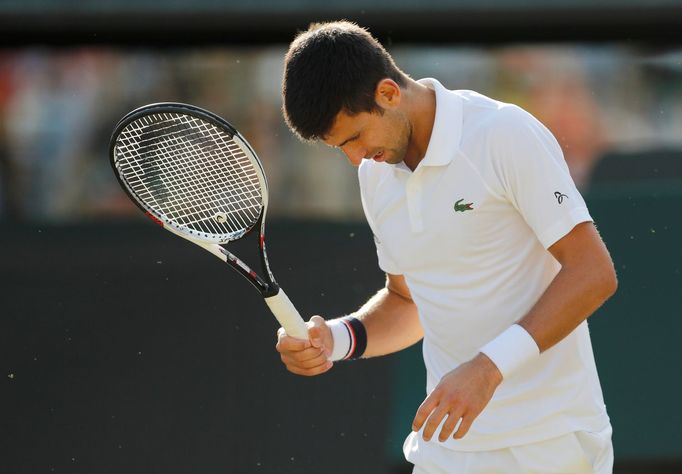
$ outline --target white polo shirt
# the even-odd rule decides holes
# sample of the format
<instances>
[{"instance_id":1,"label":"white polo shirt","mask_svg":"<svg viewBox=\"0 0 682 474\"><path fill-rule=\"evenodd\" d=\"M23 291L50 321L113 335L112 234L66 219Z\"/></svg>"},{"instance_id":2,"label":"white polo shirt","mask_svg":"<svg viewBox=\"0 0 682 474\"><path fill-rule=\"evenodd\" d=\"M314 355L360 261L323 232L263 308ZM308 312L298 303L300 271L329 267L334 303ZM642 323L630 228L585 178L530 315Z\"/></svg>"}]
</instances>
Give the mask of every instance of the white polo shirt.
<instances>
[{"instance_id":1,"label":"white polo shirt","mask_svg":"<svg viewBox=\"0 0 682 474\"><path fill-rule=\"evenodd\" d=\"M476 355L480 348L524 316L538 299L560 269L560 265L546 249L582 222L592 221L585 204L571 178L557 141L541 123L517 106L498 102L472 91L448 91L436 80L423 78L420 82L436 90L436 117L427 152L413 173L402 163L395 166L364 159L358 171L364 211L375 236L379 265L387 273L404 275L418 310L424 331L423 354L427 372L427 394L432 391L444 375ZM541 441L573 431L599 431L609 424L592 352L586 321L566 338L502 381L490 402L463 439L445 441L447 447L465 451L488 450Z\"/></svg>"}]
</instances>

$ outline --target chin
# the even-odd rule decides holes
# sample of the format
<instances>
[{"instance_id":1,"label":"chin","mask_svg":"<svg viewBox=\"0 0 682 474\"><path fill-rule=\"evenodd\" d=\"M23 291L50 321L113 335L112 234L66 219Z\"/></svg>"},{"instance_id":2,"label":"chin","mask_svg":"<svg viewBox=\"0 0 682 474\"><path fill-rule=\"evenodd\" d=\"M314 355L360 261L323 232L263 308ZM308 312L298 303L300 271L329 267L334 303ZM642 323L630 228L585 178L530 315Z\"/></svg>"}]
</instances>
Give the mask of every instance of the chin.
<instances>
[{"instance_id":1,"label":"chin","mask_svg":"<svg viewBox=\"0 0 682 474\"><path fill-rule=\"evenodd\" d=\"M402 155L398 156L392 155L386 158L385 162L393 165L398 164L404 161L404 157Z\"/></svg>"}]
</instances>

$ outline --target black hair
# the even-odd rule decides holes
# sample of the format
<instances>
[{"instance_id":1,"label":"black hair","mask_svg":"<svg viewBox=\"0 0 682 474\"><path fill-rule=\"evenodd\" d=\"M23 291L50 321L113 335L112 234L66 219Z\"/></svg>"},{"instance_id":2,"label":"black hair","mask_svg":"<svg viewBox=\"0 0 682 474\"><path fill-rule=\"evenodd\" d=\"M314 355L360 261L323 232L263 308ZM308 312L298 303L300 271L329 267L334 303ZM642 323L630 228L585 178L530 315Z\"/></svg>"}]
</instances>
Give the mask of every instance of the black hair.
<instances>
[{"instance_id":1,"label":"black hair","mask_svg":"<svg viewBox=\"0 0 682 474\"><path fill-rule=\"evenodd\" d=\"M366 30L353 23L345 21L337 22L311 24L308 30L299 34L291 44L286 55L282 90L284 117L289 127L303 140L323 139L330 131L339 112L343 111L351 115L363 112L383 112L375 101L375 90L378 83L385 78L390 78L400 86L407 84L407 77L395 64L392 58L379 42Z\"/></svg>"}]
</instances>

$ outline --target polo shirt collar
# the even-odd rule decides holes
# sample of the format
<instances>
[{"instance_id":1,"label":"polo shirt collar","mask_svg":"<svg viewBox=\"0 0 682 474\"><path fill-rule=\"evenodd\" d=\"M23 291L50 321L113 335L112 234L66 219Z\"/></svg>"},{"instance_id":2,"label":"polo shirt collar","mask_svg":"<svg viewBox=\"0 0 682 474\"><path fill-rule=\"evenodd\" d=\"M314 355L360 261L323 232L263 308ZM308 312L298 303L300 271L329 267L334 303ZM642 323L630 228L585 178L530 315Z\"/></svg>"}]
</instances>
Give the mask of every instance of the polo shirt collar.
<instances>
[{"instance_id":1,"label":"polo shirt collar","mask_svg":"<svg viewBox=\"0 0 682 474\"><path fill-rule=\"evenodd\" d=\"M434 124L426 153L418 166L440 166L449 164L459 150L462 128L462 100L459 95L445 88L438 80L431 78L419 79L418 83L431 88L435 91L436 99L436 110Z\"/></svg>"}]
</instances>

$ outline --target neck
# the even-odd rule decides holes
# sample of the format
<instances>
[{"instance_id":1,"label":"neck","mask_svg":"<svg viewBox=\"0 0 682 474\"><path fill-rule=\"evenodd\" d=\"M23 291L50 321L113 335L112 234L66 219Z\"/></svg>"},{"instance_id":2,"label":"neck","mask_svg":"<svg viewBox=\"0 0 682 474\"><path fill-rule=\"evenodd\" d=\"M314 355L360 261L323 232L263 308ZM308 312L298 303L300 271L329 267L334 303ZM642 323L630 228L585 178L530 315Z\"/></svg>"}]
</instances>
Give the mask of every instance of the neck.
<instances>
[{"instance_id":1,"label":"neck","mask_svg":"<svg viewBox=\"0 0 682 474\"><path fill-rule=\"evenodd\" d=\"M408 121L409 120L411 133L406 152L404 162L413 172L424 157L428 147L435 120L436 104L435 91L410 79L408 86L405 91L407 96L406 111Z\"/></svg>"}]
</instances>

